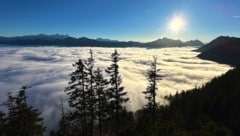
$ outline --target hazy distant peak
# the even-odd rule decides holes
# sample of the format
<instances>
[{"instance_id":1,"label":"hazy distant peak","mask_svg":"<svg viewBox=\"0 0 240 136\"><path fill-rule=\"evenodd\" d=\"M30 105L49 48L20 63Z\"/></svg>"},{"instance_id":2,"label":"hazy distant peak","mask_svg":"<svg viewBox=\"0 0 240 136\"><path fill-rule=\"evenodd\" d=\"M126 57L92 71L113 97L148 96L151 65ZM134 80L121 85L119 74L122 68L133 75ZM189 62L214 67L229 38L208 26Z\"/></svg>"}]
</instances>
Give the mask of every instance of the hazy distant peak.
<instances>
[{"instance_id":1,"label":"hazy distant peak","mask_svg":"<svg viewBox=\"0 0 240 136\"><path fill-rule=\"evenodd\" d=\"M69 35L56 34L50 35L41 34L37 36L39 36L46 37L44 38L57 39L64 39L70 37Z\"/></svg>"},{"instance_id":2,"label":"hazy distant peak","mask_svg":"<svg viewBox=\"0 0 240 136\"><path fill-rule=\"evenodd\" d=\"M23 40L28 40L43 39L47 39L51 40L60 39L64 39L69 37L71 37L67 35L57 34L48 35L44 34L40 34L36 35L31 35L17 36L12 38L15 38Z\"/></svg>"},{"instance_id":3,"label":"hazy distant peak","mask_svg":"<svg viewBox=\"0 0 240 136\"><path fill-rule=\"evenodd\" d=\"M83 39L88 40L92 40L90 38L84 37L81 37L77 39L80 39L85 40Z\"/></svg>"},{"instance_id":4,"label":"hazy distant peak","mask_svg":"<svg viewBox=\"0 0 240 136\"><path fill-rule=\"evenodd\" d=\"M185 42L186 45L191 46L203 46L205 44L199 40L195 39L196 40L192 40Z\"/></svg>"},{"instance_id":5,"label":"hazy distant peak","mask_svg":"<svg viewBox=\"0 0 240 136\"><path fill-rule=\"evenodd\" d=\"M150 45L148 46L161 47L177 47L192 46L201 46L205 45L200 41L198 40L192 40L185 42L182 41L178 39L177 40L173 39L170 39L165 37L161 39L162 38L160 38L154 41L147 43L148 44Z\"/></svg>"},{"instance_id":6,"label":"hazy distant peak","mask_svg":"<svg viewBox=\"0 0 240 136\"><path fill-rule=\"evenodd\" d=\"M102 42L120 42L117 40L113 40L106 38L96 38L95 40Z\"/></svg>"},{"instance_id":7,"label":"hazy distant peak","mask_svg":"<svg viewBox=\"0 0 240 136\"><path fill-rule=\"evenodd\" d=\"M108 42L112 40L105 38L104 38L96 38L97 41L103 41Z\"/></svg>"},{"instance_id":8,"label":"hazy distant peak","mask_svg":"<svg viewBox=\"0 0 240 136\"><path fill-rule=\"evenodd\" d=\"M105 47L141 47L152 48L173 47L178 47L191 46L202 45L200 41L192 41L185 43L178 39L179 40L170 39L165 37L161 39L161 38L151 42L141 43L142 42L128 41L120 41L103 38L92 39L87 37L83 37L77 38L68 36L68 35L55 34L53 35L40 34L36 35L30 35L15 37L0 37L0 43L2 44L17 45L52 45L73 46L84 46Z\"/></svg>"}]
</instances>

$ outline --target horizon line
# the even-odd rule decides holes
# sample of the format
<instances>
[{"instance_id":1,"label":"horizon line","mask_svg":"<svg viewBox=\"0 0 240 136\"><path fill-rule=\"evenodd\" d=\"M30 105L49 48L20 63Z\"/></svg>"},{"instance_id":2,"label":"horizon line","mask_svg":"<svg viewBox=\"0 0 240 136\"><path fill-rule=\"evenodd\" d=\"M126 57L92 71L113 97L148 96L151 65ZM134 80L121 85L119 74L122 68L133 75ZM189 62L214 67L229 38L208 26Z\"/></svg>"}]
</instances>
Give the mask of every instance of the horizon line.
<instances>
[{"instance_id":1,"label":"horizon line","mask_svg":"<svg viewBox=\"0 0 240 136\"><path fill-rule=\"evenodd\" d=\"M194 38L190 40L182 40L178 38L178 39L173 38L169 38L166 36L161 37L146 41L134 40L122 40L114 39L103 37L98 37L92 38L94 37L80 36L74 36L67 34L54 33L50 34L43 33L40 33L36 34L28 34L18 35L4 36L0 35L0 37L10 38L17 37L32 36L44 35L48 36L55 35L66 36L78 39L81 38L85 38L92 39L96 40L100 38L103 39L109 40L111 41L126 42L134 42L145 43L152 42L157 40L167 38L165 39L176 40L180 40L182 42L186 42L191 41L198 40L205 44L206 43L208 43L212 40L205 42L207 41L203 41L196 38ZM217 37L223 36L221 35Z\"/></svg>"}]
</instances>

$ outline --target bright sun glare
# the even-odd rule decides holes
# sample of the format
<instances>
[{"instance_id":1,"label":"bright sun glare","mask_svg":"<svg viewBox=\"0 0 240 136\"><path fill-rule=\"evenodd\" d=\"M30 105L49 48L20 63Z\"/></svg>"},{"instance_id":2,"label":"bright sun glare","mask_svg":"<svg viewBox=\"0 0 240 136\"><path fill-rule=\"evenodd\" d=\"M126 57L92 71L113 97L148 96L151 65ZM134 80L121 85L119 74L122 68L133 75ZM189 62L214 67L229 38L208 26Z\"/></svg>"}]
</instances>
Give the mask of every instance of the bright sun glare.
<instances>
[{"instance_id":1,"label":"bright sun glare","mask_svg":"<svg viewBox=\"0 0 240 136\"><path fill-rule=\"evenodd\" d=\"M172 18L169 24L169 29L173 31L174 32L178 33L179 32L183 29L185 25L185 21L183 17L179 16L176 16Z\"/></svg>"}]
</instances>

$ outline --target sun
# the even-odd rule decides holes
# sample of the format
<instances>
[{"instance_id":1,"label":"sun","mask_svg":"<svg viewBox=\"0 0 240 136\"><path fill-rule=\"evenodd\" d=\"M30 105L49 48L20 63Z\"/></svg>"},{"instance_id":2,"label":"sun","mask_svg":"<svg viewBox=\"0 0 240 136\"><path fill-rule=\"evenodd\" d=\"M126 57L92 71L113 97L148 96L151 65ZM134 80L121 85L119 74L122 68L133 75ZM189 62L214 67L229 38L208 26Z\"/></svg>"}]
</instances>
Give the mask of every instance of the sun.
<instances>
[{"instance_id":1,"label":"sun","mask_svg":"<svg viewBox=\"0 0 240 136\"><path fill-rule=\"evenodd\" d=\"M178 33L183 30L183 29L185 26L185 21L183 17L179 16L174 16L171 20L169 24L169 29L173 31L174 32Z\"/></svg>"}]
</instances>

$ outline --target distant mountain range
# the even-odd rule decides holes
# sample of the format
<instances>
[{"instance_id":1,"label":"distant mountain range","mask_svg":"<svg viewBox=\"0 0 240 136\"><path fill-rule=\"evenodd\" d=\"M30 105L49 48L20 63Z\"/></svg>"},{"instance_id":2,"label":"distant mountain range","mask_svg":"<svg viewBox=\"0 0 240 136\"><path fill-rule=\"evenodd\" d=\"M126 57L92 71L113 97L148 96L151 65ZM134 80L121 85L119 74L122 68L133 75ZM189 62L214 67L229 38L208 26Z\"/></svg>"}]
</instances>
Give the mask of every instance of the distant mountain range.
<instances>
[{"instance_id":1,"label":"distant mountain range","mask_svg":"<svg viewBox=\"0 0 240 136\"><path fill-rule=\"evenodd\" d=\"M4 45L13 46L49 46L82 47L115 47L113 48L122 47L129 47L152 48L175 47L181 47L190 46L201 47L196 50L202 52L198 56L199 58L204 59L215 61L221 63L228 64L234 66L240 66L240 38L224 36L221 36L213 40L209 43L205 45L199 40L193 40L185 42L179 40L175 40L166 38L158 39L154 41L144 43L132 41L122 41L106 39L102 38L92 39L84 37L78 38L72 37L68 35L63 35L59 34L51 35L40 34L38 35L32 35L12 37L0 37L0 44Z\"/></svg>"},{"instance_id":2,"label":"distant mountain range","mask_svg":"<svg viewBox=\"0 0 240 136\"><path fill-rule=\"evenodd\" d=\"M177 47L192 46L202 46L204 45L201 41L197 40L193 40L185 42L179 41L181 40L176 40L165 38L161 39L158 39L154 41L146 43L147 46L156 47L154 48L163 47Z\"/></svg>"},{"instance_id":3,"label":"distant mountain range","mask_svg":"<svg viewBox=\"0 0 240 136\"><path fill-rule=\"evenodd\" d=\"M219 63L228 64L234 66L240 66L240 38L223 36L220 36L204 46L201 47L197 50L201 52L202 53L198 55L199 58L204 59L215 61Z\"/></svg>"},{"instance_id":4,"label":"distant mountain range","mask_svg":"<svg viewBox=\"0 0 240 136\"><path fill-rule=\"evenodd\" d=\"M84 37L78 38L71 37L67 35L59 35L61 34L51 35L40 34L38 35L21 36L15 37L0 37L0 44L14 45L23 46L40 46L44 45L51 46L49 45L62 46L67 46L88 47L135 47L152 48L173 47L195 46L200 46L204 45L201 41L197 40L193 40L185 42L183 42L179 40L167 39L169 38L158 39L154 41L145 43L138 42L132 41L122 41L106 39L101 38L93 39L88 38Z\"/></svg>"}]
</instances>

